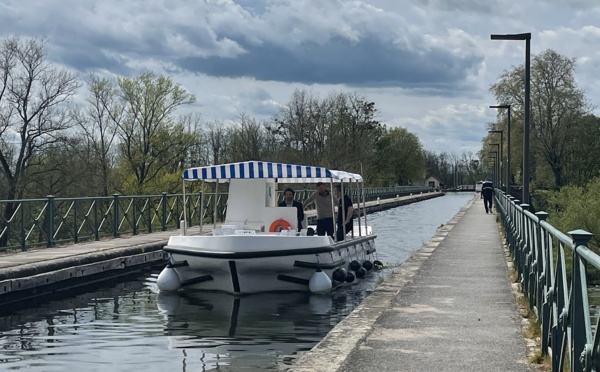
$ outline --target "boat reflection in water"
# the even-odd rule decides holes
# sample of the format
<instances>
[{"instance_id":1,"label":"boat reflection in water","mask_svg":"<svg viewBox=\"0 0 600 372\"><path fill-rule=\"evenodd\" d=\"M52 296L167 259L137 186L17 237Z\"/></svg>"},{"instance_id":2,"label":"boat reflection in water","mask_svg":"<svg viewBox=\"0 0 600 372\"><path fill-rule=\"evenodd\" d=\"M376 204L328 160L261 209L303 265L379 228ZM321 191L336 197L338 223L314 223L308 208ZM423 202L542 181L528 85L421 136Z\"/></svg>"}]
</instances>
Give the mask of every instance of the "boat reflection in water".
<instances>
[{"instance_id":1,"label":"boat reflection in water","mask_svg":"<svg viewBox=\"0 0 600 372\"><path fill-rule=\"evenodd\" d=\"M350 313L356 304L361 302L366 293L354 292L349 294L347 290L320 295L303 292L269 293L260 293L237 297L226 293L214 292L187 291L175 293L158 293L157 306L166 319L165 330L171 349L182 349L184 358L188 358L200 349L205 369L217 368L229 370L284 369L293 364L297 358L317 344L335 325ZM357 297L349 300L348 296Z\"/></svg>"}]
</instances>

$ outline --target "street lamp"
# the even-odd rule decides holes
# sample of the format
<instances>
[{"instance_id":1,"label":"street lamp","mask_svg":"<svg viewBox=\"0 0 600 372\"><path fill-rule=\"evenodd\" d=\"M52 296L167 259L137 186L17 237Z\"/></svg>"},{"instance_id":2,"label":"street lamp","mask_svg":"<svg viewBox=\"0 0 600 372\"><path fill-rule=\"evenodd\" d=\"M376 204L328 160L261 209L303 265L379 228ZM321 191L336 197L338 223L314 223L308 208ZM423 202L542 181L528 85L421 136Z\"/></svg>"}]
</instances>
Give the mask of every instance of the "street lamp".
<instances>
[{"instance_id":1,"label":"street lamp","mask_svg":"<svg viewBox=\"0 0 600 372\"><path fill-rule=\"evenodd\" d=\"M491 34L491 40L525 40L526 44L525 47L525 107L523 151L523 183L522 202L526 204L530 204L529 195L529 140L530 118L530 47L531 33L523 33L519 34L504 34L500 35L496 34Z\"/></svg>"},{"instance_id":2,"label":"street lamp","mask_svg":"<svg viewBox=\"0 0 600 372\"><path fill-rule=\"evenodd\" d=\"M507 120L507 153L506 174L506 192L507 196L510 195L510 186L511 182L510 169L510 160L511 154L510 150L511 146L511 105L507 104L503 105L493 105L489 106L490 108L503 109L507 109L507 115L508 113Z\"/></svg>"},{"instance_id":3,"label":"street lamp","mask_svg":"<svg viewBox=\"0 0 600 372\"><path fill-rule=\"evenodd\" d=\"M488 165L488 168L492 170L491 177L490 177L492 181L490 182L494 183L495 175L495 170L496 158L494 157L490 157L490 159L487 165Z\"/></svg>"},{"instance_id":4,"label":"street lamp","mask_svg":"<svg viewBox=\"0 0 600 372\"><path fill-rule=\"evenodd\" d=\"M499 179L501 175L500 170L500 163L502 158L501 156L497 158L498 163L497 161L496 167L499 169L496 169L496 178L494 181L495 187L497 187L501 188L501 183ZM492 143L489 145L494 146L496 146L496 156L500 153L501 155L501 149L500 144L496 143Z\"/></svg>"},{"instance_id":5,"label":"street lamp","mask_svg":"<svg viewBox=\"0 0 600 372\"><path fill-rule=\"evenodd\" d=\"M488 153L494 156L490 156L491 159L493 159L493 175L492 180L495 186L496 184L497 186L497 168L496 163L498 156L498 151L489 151Z\"/></svg>"},{"instance_id":6,"label":"street lamp","mask_svg":"<svg viewBox=\"0 0 600 372\"><path fill-rule=\"evenodd\" d=\"M503 130L489 130L488 133L500 133L500 147L499 145L500 151L500 160L499 164L500 170L499 168L500 175L499 179L500 179L498 186L501 190L502 186L502 167L504 166L503 159L504 159L503 154Z\"/></svg>"}]
</instances>

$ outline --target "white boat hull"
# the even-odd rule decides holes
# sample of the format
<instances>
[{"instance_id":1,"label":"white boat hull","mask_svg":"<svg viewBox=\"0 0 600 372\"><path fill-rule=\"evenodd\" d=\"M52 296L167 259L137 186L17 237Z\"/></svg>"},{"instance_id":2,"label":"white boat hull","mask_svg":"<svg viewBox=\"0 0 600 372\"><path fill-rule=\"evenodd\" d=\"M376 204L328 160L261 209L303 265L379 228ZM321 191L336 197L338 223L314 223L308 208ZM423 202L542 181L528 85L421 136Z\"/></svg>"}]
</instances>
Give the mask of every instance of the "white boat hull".
<instances>
[{"instance_id":1,"label":"white boat hull","mask_svg":"<svg viewBox=\"0 0 600 372\"><path fill-rule=\"evenodd\" d=\"M271 234L267 235L189 236L172 236L164 249L169 255L169 264L165 270L175 270L182 288L189 287L197 289L222 291L237 294L271 291L309 291L309 281L319 268L333 281L333 286L341 284L345 280L335 281L333 272L341 267L350 272L350 262L357 260L361 265L368 260L373 263L374 243L375 235L352 238L335 244L329 236L280 236Z\"/></svg>"}]
</instances>

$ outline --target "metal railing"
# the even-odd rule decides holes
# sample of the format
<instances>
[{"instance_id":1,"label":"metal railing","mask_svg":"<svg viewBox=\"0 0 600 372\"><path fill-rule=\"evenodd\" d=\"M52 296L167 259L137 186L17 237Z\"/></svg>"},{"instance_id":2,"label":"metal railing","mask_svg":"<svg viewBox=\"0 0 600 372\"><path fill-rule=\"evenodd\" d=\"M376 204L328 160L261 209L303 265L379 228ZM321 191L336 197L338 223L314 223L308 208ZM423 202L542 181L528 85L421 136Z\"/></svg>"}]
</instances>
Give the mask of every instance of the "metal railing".
<instances>
[{"instance_id":1,"label":"metal railing","mask_svg":"<svg viewBox=\"0 0 600 372\"><path fill-rule=\"evenodd\" d=\"M519 204L519 201L496 189L496 201L506 235L506 241L513 259L523 291L529 301L529 306L536 314L541 327L541 353L551 357L552 371L600 371L600 335L598 331L598 315L590 313L589 290L587 284L590 272L594 270L600 270L600 256L589 249L588 244L593 235L585 230L568 231L568 235L560 231L547 222L548 213L544 212L530 213L528 204Z\"/></svg>"},{"instance_id":2,"label":"metal railing","mask_svg":"<svg viewBox=\"0 0 600 372\"><path fill-rule=\"evenodd\" d=\"M49 247L133 235L178 229L183 216L183 209L185 204L187 221L190 226L224 220L227 206L227 195L221 190L216 193L204 192L204 207L201 212L202 193L186 194L185 203L182 194L139 195L133 196L114 195L105 197L59 198L50 195L45 198L14 200L0 200L0 252L14 249L24 251L34 247ZM365 188L366 201L431 191L430 187L408 186L384 188ZM295 199L303 201L315 190L297 190ZM353 200L359 200L357 188L351 187L347 190ZM280 192L278 200L283 198Z\"/></svg>"}]
</instances>

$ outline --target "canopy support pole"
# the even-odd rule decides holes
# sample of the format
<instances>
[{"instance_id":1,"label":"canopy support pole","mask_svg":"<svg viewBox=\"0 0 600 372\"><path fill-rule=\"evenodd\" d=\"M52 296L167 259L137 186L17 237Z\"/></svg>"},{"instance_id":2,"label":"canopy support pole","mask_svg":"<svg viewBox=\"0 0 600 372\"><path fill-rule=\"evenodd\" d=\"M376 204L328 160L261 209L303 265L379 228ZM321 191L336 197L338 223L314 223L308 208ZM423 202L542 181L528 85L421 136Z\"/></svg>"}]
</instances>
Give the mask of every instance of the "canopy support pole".
<instances>
[{"instance_id":1,"label":"canopy support pole","mask_svg":"<svg viewBox=\"0 0 600 372\"><path fill-rule=\"evenodd\" d=\"M219 181L217 178L217 181L215 183L214 204L213 215L213 229L217 228L216 227L217 215L217 209L218 203L217 205L218 193L218 189Z\"/></svg>"},{"instance_id":2,"label":"canopy support pole","mask_svg":"<svg viewBox=\"0 0 600 372\"><path fill-rule=\"evenodd\" d=\"M335 242L337 235L337 225L335 219L335 208L333 190L334 185L333 184L333 178L330 178L330 194L332 210L332 216L333 228L334 226L333 233L334 235L333 238Z\"/></svg>"},{"instance_id":3,"label":"canopy support pole","mask_svg":"<svg viewBox=\"0 0 600 372\"><path fill-rule=\"evenodd\" d=\"M183 198L183 219L182 226L180 226L181 231L183 236L187 235L187 214L186 212L187 208L186 193L185 180L184 178L182 182Z\"/></svg>"},{"instance_id":4,"label":"canopy support pole","mask_svg":"<svg viewBox=\"0 0 600 372\"><path fill-rule=\"evenodd\" d=\"M202 180L201 185L201 193L200 198L201 196L200 205L200 226L199 228L201 236L203 233L204 212L204 180Z\"/></svg>"}]
</instances>

